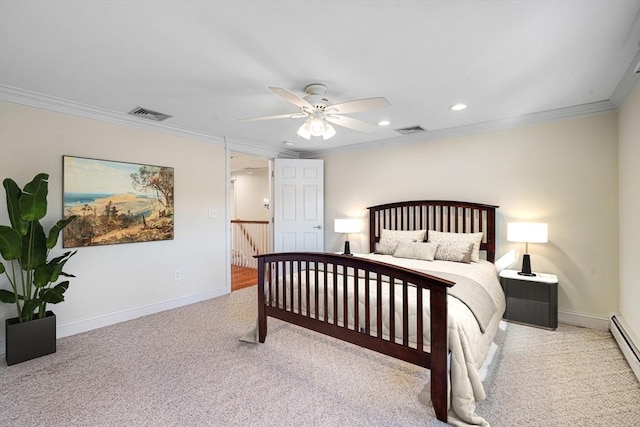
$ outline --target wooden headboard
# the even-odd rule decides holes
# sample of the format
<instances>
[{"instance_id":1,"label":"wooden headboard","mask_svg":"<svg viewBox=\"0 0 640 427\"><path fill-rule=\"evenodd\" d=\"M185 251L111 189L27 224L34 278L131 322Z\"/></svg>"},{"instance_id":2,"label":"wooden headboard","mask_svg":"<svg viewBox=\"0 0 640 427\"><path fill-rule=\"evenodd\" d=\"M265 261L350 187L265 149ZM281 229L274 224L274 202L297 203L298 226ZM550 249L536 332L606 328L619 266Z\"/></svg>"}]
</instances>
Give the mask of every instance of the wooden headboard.
<instances>
[{"instance_id":1,"label":"wooden headboard","mask_svg":"<svg viewBox=\"0 0 640 427\"><path fill-rule=\"evenodd\" d=\"M486 251L486 259L491 262L495 262L495 211L499 206L488 205L469 202L422 200L414 201L398 202L369 207L369 232L370 252L374 252L376 244L379 240L382 229L399 230L420 230L425 229L446 232L468 233L483 232L484 236L480 249Z\"/></svg>"}]
</instances>

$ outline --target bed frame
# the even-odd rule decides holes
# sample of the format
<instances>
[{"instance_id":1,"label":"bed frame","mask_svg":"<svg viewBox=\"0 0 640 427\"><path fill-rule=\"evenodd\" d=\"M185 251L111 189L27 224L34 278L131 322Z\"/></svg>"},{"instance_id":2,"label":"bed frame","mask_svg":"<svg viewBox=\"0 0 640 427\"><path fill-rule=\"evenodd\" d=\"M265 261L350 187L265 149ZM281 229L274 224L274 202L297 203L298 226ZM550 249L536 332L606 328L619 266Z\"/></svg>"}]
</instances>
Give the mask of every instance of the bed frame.
<instances>
[{"instance_id":1,"label":"bed frame","mask_svg":"<svg viewBox=\"0 0 640 427\"><path fill-rule=\"evenodd\" d=\"M273 317L318 332L430 369L431 373L431 398L436 417L446 423L448 410L447 331L447 288L455 285L451 281L397 266L351 256L323 253L292 252L258 255L258 338L261 343L265 342L267 331L267 317ZM393 203L369 207L369 225L370 252L374 252L382 229L405 230L418 230L427 229L448 232L484 232L481 250L486 251L486 260L495 261L495 206L466 202L424 200ZM389 336L383 336L381 288L395 284L403 284L401 337L395 334L396 328L394 316L390 316ZM364 314L358 311L358 280L354 285L355 305L338 304L338 298L333 298L333 308L328 303L326 290L323 299L318 297L318 288L333 289L333 296L343 291L343 301L347 301L346 271L364 278L365 307ZM409 323L407 289L411 284L417 288L416 344L410 344L408 336ZM423 306L422 289L429 289L430 319L430 352L423 345ZM370 280L374 280L377 291L376 332L371 331ZM342 274L344 284L335 273L330 282L324 274L324 283L318 279L318 269ZM315 303L311 303L310 286L303 288L300 283L315 280ZM328 312L337 313L342 309L343 322L328 317ZM390 311L395 304L392 291L389 303ZM359 320L364 320L365 327L358 329ZM347 320L350 314L354 320L350 324Z\"/></svg>"}]
</instances>

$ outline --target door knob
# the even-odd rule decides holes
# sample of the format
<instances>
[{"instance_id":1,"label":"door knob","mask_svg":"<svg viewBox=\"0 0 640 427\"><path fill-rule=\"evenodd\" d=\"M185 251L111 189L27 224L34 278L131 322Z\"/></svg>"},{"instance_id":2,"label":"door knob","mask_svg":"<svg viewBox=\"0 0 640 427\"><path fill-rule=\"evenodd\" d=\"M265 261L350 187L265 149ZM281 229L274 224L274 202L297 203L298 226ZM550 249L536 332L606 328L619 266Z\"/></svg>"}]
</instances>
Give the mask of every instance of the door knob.
<instances>
[{"instance_id":1,"label":"door knob","mask_svg":"<svg viewBox=\"0 0 640 427\"><path fill-rule=\"evenodd\" d=\"M316 225L318 226L314 226L313 228L318 229L322 229L322 226L320 225Z\"/></svg>"}]
</instances>

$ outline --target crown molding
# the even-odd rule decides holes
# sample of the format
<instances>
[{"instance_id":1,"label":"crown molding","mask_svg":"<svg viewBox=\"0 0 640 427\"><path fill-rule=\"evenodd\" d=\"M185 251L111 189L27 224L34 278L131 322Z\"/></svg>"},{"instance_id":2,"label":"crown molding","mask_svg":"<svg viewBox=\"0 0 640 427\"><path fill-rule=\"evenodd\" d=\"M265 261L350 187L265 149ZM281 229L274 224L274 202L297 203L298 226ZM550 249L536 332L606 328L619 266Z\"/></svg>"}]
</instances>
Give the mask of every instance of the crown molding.
<instances>
[{"instance_id":1,"label":"crown molding","mask_svg":"<svg viewBox=\"0 0 640 427\"><path fill-rule=\"evenodd\" d=\"M315 158L335 154L356 151L366 148L398 146L407 144L445 139L521 127L525 125L566 119L605 112L616 111L617 107L610 101L606 100L529 114L498 120L418 133L373 142L333 148L325 150L301 153L301 158Z\"/></svg>"},{"instance_id":2,"label":"crown molding","mask_svg":"<svg viewBox=\"0 0 640 427\"><path fill-rule=\"evenodd\" d=\"M635 59L625 74L625 78L618 84L611 100L607 100L523 115L504 119L395 137L382 140L314 151L302 152L257 144L223 136L203 134L156 122L147 122L120 112L115 112L36 93L5 85L0 85L0 100L101 121L142 129L150 130L220 145L237 152L269 158L316 158L329 155L379 147L395 146L464 136L519 127L526 125L589 115L617 110L634 88L639 78L633 72L635 65ZM640 58L640 53L635 57Z\"/></svg>"},{"instance_id":3,"label":"crown molding","mask_svg":"<svg viewBox=\"0 0 640 427\"><path fill-rule=\"evenodd\" d=\"M629 96L635 87L640 81L640 73L635 72L640 66L640 51L639 49L634 58L631 62L625 73L613 92L610 100L618 109L622 107Z\"/></svg>"},{"instance_id":4,"label":"crown molding","mask_svg":"<svg viewBox=\"0 0 640 427\"><path fill-rule=\"evenodd\" d=\"M227 147L234 151L269 158L299 158L299 153L295 151L266 146L217 135L209 135L155 122L148 122L121 112L116 112L45 95L5 85L0 85L0 101L10 102L76 116L122 125L139 129L149 130L180 137L188 138Z\"/></svg>"}]
</instances>

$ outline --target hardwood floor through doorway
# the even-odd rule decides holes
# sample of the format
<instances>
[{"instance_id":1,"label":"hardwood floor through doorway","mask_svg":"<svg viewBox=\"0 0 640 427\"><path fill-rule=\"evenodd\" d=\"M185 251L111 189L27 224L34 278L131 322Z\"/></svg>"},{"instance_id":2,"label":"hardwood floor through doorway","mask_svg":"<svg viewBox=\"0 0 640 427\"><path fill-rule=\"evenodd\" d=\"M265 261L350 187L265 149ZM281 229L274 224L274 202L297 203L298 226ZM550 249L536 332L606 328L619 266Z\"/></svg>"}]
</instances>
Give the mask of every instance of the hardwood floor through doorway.
<instances>
[{"instance_id":1,"label":"hardwood floor through doorway","mask_svg":"<svg viewBox=\"0 0 640 427\"><path fill-rule=\"evenodd\" d=\"M243 267L232 265L232 271L231 290L233 291L245 288L251 286L256 285L258 280L258 275L257 269Z\"/></svg>"}]
</instances>

